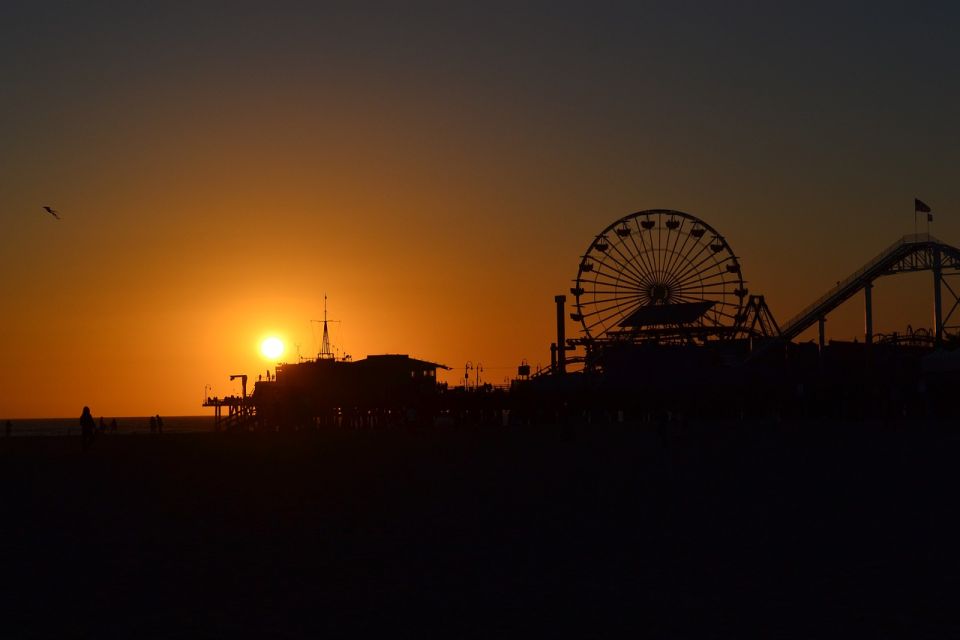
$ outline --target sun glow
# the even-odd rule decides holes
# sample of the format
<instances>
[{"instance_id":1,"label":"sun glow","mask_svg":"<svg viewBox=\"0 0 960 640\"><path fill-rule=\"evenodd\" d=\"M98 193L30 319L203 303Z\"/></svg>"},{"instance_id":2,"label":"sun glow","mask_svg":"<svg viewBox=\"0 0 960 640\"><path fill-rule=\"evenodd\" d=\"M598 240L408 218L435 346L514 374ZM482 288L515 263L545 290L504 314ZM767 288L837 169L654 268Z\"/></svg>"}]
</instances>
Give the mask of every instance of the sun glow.
<instances>
[{"instance_id":1,"label":"sun glow","mask_svg":"<svg viewBox=\"0 0 960 640\"><path fill-rule=\"evenodd\" d=\"M270 360L276 360L284 353L284 343L274 335L263 340L260 346L261 355Z\"/></svg>"}]
</instances>

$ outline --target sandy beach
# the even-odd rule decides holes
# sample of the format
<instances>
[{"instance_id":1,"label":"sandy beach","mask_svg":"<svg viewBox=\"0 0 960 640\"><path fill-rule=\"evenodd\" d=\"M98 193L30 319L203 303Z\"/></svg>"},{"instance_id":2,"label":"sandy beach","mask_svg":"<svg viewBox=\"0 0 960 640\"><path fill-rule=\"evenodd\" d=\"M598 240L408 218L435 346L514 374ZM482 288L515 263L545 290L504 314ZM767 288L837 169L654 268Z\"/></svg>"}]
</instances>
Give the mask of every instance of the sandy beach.
<instances>
[{"instance_id":1,"label":"sandy beach","mask_svg":"<svg viewBox=\"0 0 960 640\"><path fill-rule=\"evenodd\" d=\"M3 637L193 638L204 637L301 638L389 633L393 637L493 637L502 635L610 637L626 631L648 637L737 637L749 631L771 637L882 636L946 637L959 631L950 615L959 584L955 487L960 440L944 425L753 425L676 426L665 443L652 425L594 427L285 434L199 434L104 436L84 455L78 437L12 438L0 442L0 469L3 491Z\"/></svg>"}]
</instances>

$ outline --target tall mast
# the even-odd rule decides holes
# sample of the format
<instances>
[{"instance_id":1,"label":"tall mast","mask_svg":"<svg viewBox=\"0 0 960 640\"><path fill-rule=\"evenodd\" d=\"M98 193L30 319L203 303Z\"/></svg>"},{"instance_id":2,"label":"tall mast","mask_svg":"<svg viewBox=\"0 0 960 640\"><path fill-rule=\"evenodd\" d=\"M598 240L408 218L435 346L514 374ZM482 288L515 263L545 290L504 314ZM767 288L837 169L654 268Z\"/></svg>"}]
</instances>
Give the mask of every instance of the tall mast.
<instances>
[{"instance_id":1,"label":"tall mast","mask_svg":"<svg viewBox=\"0 0 960 640\"><path fill-rule=\"evenodd\" d=\"M327 306L327 295L324 293L324 309L323 332L321 347L318 357L320 359L333 359L334 355L331 349L330 345L328 329Z\"/></svg>"}]
</instances>

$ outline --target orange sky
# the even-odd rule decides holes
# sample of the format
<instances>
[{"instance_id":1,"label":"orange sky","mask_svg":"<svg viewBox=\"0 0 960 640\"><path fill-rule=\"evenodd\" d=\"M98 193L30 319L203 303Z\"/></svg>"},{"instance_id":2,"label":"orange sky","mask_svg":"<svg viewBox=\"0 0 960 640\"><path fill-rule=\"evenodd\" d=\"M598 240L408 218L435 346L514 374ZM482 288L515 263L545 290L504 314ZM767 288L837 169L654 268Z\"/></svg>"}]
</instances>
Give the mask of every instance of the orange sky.
<instances>
[{"instance_id":1,"label":"orange sky","mask_svg":"<svg viewBox=\"0 0 960 640\"><path fill-rule=\"evenodd\" d=\"M906 26L926 34L926 50L905 52L889 38L902 24L894 13L861 24L853 14L821 28L816 15L733 15L711 23L663 8L645 17L646 40L622 25L625 9L554 12L546 6L517 13L422 12L415 16L339 12L333 18L302 7L275 14L239 12L224 23L211 13L163 14L15 10L5 18L4 71L11 97L2 108L0 174L2 299L0 417L73 416L87 403L96 415L198 414L205 384L221 395L240 390L227 375L266 370L256 345L271 332L313 355L327 293L335 345L358 358L374 353L404 353L456 367L448 379L460 378L465 361L483 362L486 381L501 383L523 358L547 365L553 333L553 294L566 292L592 236L623 214L646 208L673 208L700 216L724 234L739 257L751 292L763 293L781 322L912 227L912 198L921 197L935 208L934 235L960 244L956 168L958 80L943 60L957 48L935 11ZM877 283L875 331L931 325L929 273ZM850 338L862 329L862 303L858 297L830 317L829 336ZM60 209L63 221L50 220L40 205ZM39 49L26 32L54 43ZM139 38L130 35L131 24L147 29Z\"/></svg>"}]
</instances>

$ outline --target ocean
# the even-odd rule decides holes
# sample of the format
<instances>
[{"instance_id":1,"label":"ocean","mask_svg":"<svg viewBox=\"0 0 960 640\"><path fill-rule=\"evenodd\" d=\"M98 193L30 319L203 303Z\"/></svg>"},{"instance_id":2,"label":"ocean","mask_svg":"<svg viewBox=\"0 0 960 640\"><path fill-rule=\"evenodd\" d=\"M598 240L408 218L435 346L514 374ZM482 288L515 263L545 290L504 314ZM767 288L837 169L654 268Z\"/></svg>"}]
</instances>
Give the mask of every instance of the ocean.
<instances>
[{"instance_id":1,"label":"ocean","mask_svg":"<svg viewBox=\"0 0 960 640\"><path fill-rule=\"evenodd\" d=\"M79 435L80 430L79 417L74 418L56 418L10 419L12 425L10 435L14 437ZM162 416L164 433L213 432L215 427L214 416ZM143 434L150 434L150 416L141 417L117 417L117 435ZM0 437L4 436L3 426L7 420L0 418ZM111 418L105 418L107 429L107 435L113 435L109 430Z\"/></svg>"}]
</instances>

